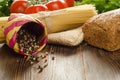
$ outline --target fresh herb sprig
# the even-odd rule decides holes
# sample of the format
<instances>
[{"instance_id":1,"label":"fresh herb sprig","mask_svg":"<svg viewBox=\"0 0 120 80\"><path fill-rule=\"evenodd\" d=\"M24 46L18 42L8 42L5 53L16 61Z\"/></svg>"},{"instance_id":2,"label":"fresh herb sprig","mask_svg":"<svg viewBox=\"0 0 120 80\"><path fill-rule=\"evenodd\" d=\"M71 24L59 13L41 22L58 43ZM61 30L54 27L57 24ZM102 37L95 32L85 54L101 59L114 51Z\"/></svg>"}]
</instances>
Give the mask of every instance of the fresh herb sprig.
<instances>
[{"instance_id":1,"label":"fresh herb sprig","mask_svg":"<svg viewBox=\"0 0 120 80\"><path fill-rule=\"evenodd\" d=\"M13 1L14 0L0 0L0 18L2 16L6 16L10 15L10 6Z\"/></svg>"},{"instance_id":2,"label":"fresh herb sprig","mask_svg":"<svg viewBox=\"0 0 120 80\"><path fill-rule=\"evenodd\" d=\"M89 4L94 4L99 13L101 13L115 9L120 8L120 0L81 0L83 1L78 1L77 0L76 5Z\"/></svg>"}]
</instances>

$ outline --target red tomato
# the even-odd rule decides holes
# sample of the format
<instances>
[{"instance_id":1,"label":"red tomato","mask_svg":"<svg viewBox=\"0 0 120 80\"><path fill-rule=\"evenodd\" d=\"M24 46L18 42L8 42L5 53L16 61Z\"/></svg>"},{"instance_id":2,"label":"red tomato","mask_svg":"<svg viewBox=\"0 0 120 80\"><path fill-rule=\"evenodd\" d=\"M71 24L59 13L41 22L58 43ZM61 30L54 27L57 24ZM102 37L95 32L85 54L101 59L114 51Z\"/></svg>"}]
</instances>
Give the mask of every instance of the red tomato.
<instances>
[{"instance_id":1,"label":"red tomato","mask_svg":"<svg viewBox=\"0 0 120 80\"><path fill-rule=\"evenodd\" d=\"M27 0L12 0L15 1L29 1Z\"/></svg>"},{"instance_id":2,"label":"red tomato","mask_svg":"<svg viewBox=\"0 0 120 80\"><path fill-rule=\"evenodd\" d=\"M10 12L13 13L24 13L25 10L28 6L28 1L26 0L17 0L13 2L10 7Z\"/></svg>"},{"instance_id":3,"label":"red tomato","mask_svg":"<svg viewBox=\"0 0 120 80\"><path fill-rule=\"evenodd\" d=\"M30 14L35 13L42 11L47 11L49 9L44 5L32 5L28 7L25 11L26 14Z\"/></svg>"},{"instance_id":4,"label":"red tomato","mask_svg":"<svg viewBox=\"0 0 120 80\"><path fill-rule=\"evenodd\" d=\"M54 0L49 2L45 5L49 8L47 9L51 11L61 9L68 7L65 1L63 0Z\"/></svg>"},{"instance_id":5,"label":"red tomato","mask_svg":"<svg viewBox=\"0 0 120 80\"><path fill-rule=\"evenodd\" d=\"M74 6L74 2L76 1L72 0L65 0L65 1L69 7L70 7Z\"/></svg>"}]
</instances>

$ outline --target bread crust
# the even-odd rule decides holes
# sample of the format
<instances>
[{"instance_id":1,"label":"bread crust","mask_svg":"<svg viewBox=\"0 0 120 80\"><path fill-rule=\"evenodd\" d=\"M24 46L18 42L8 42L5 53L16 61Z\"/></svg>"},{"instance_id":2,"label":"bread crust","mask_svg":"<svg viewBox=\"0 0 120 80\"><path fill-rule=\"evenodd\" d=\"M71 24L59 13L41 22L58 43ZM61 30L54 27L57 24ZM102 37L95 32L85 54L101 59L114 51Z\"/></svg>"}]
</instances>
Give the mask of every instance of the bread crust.
<instances>
[{"instance_id":1,"label":"bread crust","mask_svg":"<svg viewBox=\"0 0 120 80\"><path fill-rule=\"evenodd\" d=\"M93 17L88 20L82 27L82 28L84 35L84 40L90 44L96 47L97 47L110 51L114 51L120 49L120 9L115 9L117 10L114 10L100 14Z\"/></svg>"}]
</instances>

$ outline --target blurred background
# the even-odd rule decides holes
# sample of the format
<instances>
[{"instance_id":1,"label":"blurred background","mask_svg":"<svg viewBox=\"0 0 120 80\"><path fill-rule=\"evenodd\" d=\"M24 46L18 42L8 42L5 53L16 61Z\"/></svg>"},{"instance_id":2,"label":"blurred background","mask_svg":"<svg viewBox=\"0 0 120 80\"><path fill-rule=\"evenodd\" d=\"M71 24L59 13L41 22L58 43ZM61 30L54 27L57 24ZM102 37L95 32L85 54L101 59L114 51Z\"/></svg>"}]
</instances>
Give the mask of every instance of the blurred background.
<instances>
[{"instance_id":1,"label":"blurred background","mask_svg":"<svg viewBox=\"0 0 120 80\"><path fill-rule=\"evenodd\" d=\"M94 4L96 8L98 11L98 13L102 13L107 11L115 9L120 8L120 0L75 0L75 6L76 6L84 4ZM14 0L0 0L0 17L3 16L9 16L10 14L10 6L13 1Z\"/></svg>"}]
</instances>

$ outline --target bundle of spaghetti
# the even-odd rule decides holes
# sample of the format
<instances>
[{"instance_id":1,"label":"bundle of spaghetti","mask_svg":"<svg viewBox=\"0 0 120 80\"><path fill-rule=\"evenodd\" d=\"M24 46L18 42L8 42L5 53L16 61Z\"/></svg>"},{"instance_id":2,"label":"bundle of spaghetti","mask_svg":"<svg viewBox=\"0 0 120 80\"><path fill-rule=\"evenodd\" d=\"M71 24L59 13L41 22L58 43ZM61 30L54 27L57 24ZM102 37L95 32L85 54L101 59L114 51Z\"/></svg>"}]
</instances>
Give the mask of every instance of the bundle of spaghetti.
<instances>
[{"instance_id":1,"label":"bundle of spaghetti","mask_svg":"<svg viewBox=\"0 0 120 80\"><path fill-rule=\"evenodd\" d=\"M88 19L98 14L97 13L95 6L94 8L94 5L88 4L90 5L85 4L87 5L83 5L67 8L63 9L54 11L42 12L35 14L31 14L31 16L32 16L39 19L46 25L48 32L49 33L58 32L71 29L78 27L85 23Z\"/></svg>"},{"instance_id":2,"label":"bundle of spaghetti","mask_svg":"<svg viewBox=\"0 0 120 80\"><path fill-rule=\"evenodd\" d=\"M0 20L0 43L3 43L5 41L5 37L3 31L4 31L4 27L7 22L8 17L1 17Z\"/></svg>"}]
</instances>

